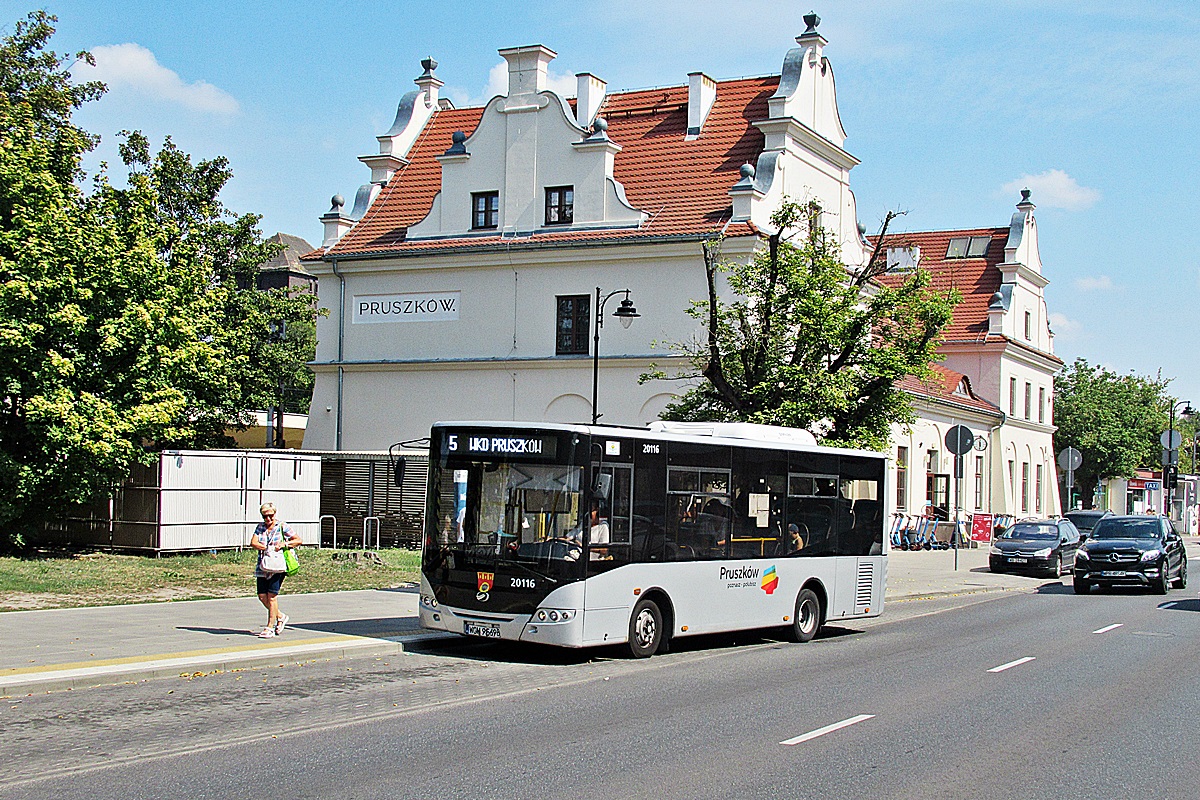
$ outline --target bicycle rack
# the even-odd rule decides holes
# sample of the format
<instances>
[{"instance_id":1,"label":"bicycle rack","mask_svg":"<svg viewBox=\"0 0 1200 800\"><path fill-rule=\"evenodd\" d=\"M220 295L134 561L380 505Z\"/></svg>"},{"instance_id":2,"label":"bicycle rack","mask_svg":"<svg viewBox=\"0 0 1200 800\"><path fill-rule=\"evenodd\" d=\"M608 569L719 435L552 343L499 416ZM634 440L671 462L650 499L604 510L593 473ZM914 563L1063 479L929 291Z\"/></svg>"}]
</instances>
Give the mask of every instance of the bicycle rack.
<instances>
[{"instance_id":1,"label":"bicycle rack","mask_svg":"<svg viewBox=\"0 0 1200 800\"><path fill-rule=\"evenodd\" d=\"M370 524L373 521L376 534L376 550L380 549L381 543L381 519L377 516L368 516L363 518L363 548L365 551L368 547Z\"/></svg>"},{"instance_id":2,"label":"bicycle rack","mask_svg":"<svg viewBox=\"0 0 1200 800\"><path fill-rule=\"evenodd\" d=\"M330 514L324 514L319 517L318 549L321 549L321 531L323 523L326 519L331 520L333 524L333 528L332 549L336 550L336 538L337 520L335 516Z\"/></svg>"}]
</instances>

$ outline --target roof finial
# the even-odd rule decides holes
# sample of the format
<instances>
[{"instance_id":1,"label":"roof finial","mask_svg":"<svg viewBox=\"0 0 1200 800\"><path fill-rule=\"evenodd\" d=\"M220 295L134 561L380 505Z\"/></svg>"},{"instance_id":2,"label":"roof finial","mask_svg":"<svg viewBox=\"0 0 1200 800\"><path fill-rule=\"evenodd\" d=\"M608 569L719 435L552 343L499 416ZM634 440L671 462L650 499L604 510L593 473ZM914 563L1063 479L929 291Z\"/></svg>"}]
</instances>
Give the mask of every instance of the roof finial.
<instances>
[{"instance_id":1,"label":"roof finial","mask_svg":"<svg viewBox=\"0 0 1200 800\"><path fill-rule=\"evenodd\" d=\"M1021 195L1021 202L1025 203L1030 202L1031 190L1028 188L1023 188L1020 193Z\"/></svg>"},{"instance_id":2,"label":"roof finial","mask_svg":"<svg viewBox=\"0 0 1200 800\"><path fill-rule=\"evenodd\" d=\"M802 17L807 27L803 34L805 35L817 34L817 28L821 21L820 17L813 11L812 11Z\"/></svg>"}]
</instances>

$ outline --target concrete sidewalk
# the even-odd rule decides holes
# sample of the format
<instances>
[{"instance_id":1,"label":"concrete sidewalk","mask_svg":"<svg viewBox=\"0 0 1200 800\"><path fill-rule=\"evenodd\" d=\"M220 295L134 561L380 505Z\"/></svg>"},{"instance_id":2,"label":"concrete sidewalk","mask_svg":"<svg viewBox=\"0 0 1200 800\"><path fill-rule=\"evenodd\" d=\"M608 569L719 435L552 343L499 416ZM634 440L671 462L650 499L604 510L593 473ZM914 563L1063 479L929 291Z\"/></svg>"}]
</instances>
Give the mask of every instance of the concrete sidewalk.
<instances>
[{"instance_id":1,"label":"concrete sidewalk","mask_svg":"<svg viewBox=\"0 0 1200 800\"><path fill-rule=\"evenodd\" d=\"M422 631L418 622L418 595L414 588L280 596L280 606L294 620L282 637L263 640L254 636L265 621L265 612L256 597L71 609L0 612L0 697L163 677L353 655L392 654L403 650L405 642L450 635ZM958 567L955 571L955 551L893 552L890 557L886 601L892 602L939 595L1036 588L1042 582L1026 577L987 572L987 546L957 551Z\"/></svg>"}]
</instances>

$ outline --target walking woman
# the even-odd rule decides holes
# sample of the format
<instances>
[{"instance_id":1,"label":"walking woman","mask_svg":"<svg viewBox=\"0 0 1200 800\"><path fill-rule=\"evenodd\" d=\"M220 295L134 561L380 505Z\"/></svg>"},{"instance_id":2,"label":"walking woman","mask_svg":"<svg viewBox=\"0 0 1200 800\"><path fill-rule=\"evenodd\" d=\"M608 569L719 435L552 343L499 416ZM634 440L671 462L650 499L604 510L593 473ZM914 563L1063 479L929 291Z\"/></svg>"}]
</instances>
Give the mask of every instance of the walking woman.
<instances>
[{"instance_id":1,"label":"walking woman","mask_svg":"<svg viewBox=\"0 0 1200 800\"><path fill-rule=\"evenodd\" d=\"M276 519L276 506L268 501L259 508L263 521L257 525L250 545L259 552L255 573L258 597L268 612L268 620L266 628L256 635L261 638L273 638L283 632L289 620L288 616L279 612L277 600L286 572L283 550L300 546L302 542L289 525Z\"/></svg>"}]
</instances>

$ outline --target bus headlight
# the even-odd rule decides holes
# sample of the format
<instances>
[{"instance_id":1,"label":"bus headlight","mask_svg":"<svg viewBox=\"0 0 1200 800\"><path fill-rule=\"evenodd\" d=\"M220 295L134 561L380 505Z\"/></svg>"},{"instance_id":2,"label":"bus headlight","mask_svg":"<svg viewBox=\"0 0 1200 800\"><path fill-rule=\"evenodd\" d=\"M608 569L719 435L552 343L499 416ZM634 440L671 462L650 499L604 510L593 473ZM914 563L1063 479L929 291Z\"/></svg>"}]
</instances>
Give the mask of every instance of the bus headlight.
<instances>
[{"instance_id":1,"label":"bus headlight","mask_svg":"<svg viewBox=\"0 0 1200 800\"><path fill-rule=\"evenodd\" d=\"M425 606L429 608L438 608L438 603L435 597L431 595L421 595L420 602Z\"/></svg>"},{"instance_id":2,"label":"bus headlight","mask_svg":"<svg viewBox=\"0 0 1200 800\"><path fill-rule=\"evenodd\" d=\"M575 617L578 611L571 609L539 609L534 615L537 620L541 622L548 622L552 623L569 621Z\"/></svg>"}]
</instances>

